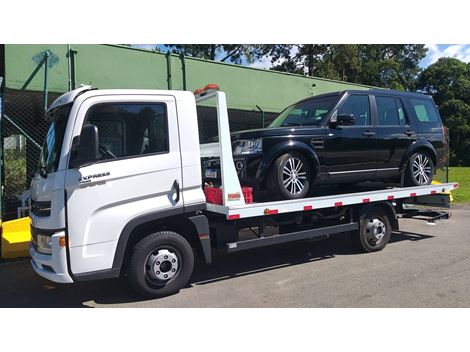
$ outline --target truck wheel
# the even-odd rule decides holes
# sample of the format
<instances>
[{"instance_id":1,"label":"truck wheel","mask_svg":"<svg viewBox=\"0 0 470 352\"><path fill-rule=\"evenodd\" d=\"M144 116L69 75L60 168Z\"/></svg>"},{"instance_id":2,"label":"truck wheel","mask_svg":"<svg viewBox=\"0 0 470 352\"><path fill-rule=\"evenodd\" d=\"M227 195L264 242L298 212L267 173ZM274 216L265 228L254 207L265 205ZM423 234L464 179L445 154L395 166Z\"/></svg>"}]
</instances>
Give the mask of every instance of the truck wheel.
<instances>
[{"instance_id":1,"label":"truck wheel","mask_svg":"<svg viewBox=\"0 0 470 352\"><path fill-rule=\"evenodd\" d=\"M391 234L391 223L385 211L379 207L371 207L361 218L359 222L360 230L352 232L352 239L358 249L364 252L374 252L382 250L389 242Z\"/></svg>"},{"instance_id":2,"label":"truck wheel","mask_svg":"<svg viewBox=\"0 0 470 352\"><path fill-rule=\"evenodd\" d=\"M405 173L405 185L410 186L416 186L427 185L431 184L434 173L434 165L432 160L428 153L420 151L411 156L406 168Z\"/></svg>"},{"instance_id":3,"label":"truck wheel","mask_svg":"<svg viewBox=\"0 0 470 352\"><path fill-rule=\"evenodd\" d=\"M276 159L271 168L268 183L268 189L272 197L284 199L300 199L306 196L309 190L311 174L308 162L304 156L298 153L293 152L282 155Z\"/></svg>"},{"instance_id":4,"label":"truck wheel","mask_svg":"<svg viewBox=\"0 0 470 352\"><path fill-rule=\"evenodd\" d=\"M175 232L167 231L163 231L148 235L140 241L134 246L128 266L128 279L132 288L142 295L149 298L156 298L176 293L188 282L192 273L194 265L194 257L192 249L188 242L181 236Z\"/></svg>"}]
</instances>

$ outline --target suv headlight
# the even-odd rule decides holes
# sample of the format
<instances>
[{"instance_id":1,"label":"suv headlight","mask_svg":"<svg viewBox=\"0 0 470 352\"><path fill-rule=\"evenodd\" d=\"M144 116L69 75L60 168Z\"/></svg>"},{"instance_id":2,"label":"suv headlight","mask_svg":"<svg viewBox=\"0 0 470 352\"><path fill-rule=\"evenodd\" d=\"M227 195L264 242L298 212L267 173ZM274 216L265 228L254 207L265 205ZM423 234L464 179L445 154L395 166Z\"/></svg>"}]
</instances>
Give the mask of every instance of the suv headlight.
<instances>
[{"instance_id":1,"label":"suv headlight","mask_svg":"<svg viewBox=\"0 0 470 352\"><path fill-rule=\"evenodd\" d=\"M261 137L256 139L238 140L233 143L233 154L237 155L250 154L261 153L262 151L262 141Z\"/></svg>"},{"instance_id":2,"label":"suv headlight","mask_svg":"<svg viewBox=\"0 0 470 352\"><path fill-rule=\"evenodd\" d=\"M37 237L37 250L39 253L48 254L52 254L52 236L38 234Z\"/></svg>"}]
</instances>

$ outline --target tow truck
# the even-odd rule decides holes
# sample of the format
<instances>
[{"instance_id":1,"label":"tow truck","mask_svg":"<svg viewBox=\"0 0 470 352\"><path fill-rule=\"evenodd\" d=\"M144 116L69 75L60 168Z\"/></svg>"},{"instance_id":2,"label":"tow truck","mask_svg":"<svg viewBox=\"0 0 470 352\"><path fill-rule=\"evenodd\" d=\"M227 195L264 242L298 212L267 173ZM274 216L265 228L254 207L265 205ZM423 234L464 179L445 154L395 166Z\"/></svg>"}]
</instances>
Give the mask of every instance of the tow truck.
<instances>
[{"instance_id":1,"label":"tow truck","mask_svg":"<svg viewBox=\"0 0 470 352\"><path fill-rule=\"evenodd\" d=\"M337 234L349 234L360 250L366 252L380 251L388 244L392 230L398 230L400 217L422 218L433 221L449 217L449 212L423 211L408 205L424 203L428 205L449 206L449 192L458 187L458 183L435 184L416 187L397 187L326 195L295 200L260 202L248 202L244 195L233 160L226 95L215 85L211 84L194 92L157 90L102 90L84 86L60 96L49 108L46 114L51 120L51 126L45 140L37 173L32 180L30 210L32 240L29 249L32 266L39 275L57 283L71 283L89 280L126 277L132 287L144 297L159 297L176 293L187 284L193 271L195 254L208 264L212 262L213 251L222 249L229 253L265 246L278 245ZM214 99L217 111L218 143L199 144L197 104ZM220 157L221 173L220 204L206 202L200 159L205 157ZM105 135L105 129L110 115L119 117L121 125ZM115 138L128 139L121 143ZM119 142L119 148L112 145Z\"/></svg>"}]
</instances>

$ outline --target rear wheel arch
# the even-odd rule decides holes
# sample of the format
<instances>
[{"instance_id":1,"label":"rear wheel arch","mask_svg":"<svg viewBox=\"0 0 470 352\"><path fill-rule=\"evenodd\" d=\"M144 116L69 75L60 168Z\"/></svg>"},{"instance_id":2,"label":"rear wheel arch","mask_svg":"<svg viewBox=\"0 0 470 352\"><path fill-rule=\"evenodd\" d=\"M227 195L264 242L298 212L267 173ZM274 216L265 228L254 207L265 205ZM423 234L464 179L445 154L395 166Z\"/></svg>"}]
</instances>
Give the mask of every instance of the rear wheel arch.
<instances>
[{"instance_id":1,"label":"rear wheel arch","mask_svg":"<svg viewBox=\"0 0 470 352\"><path fill-rule=\"evenodd\" d=\"M435 150L431 143L427 141L421 141L423 142L416 145L411 145L406 152L404 157L400 166L400 172L404 172L408 163L410 159L413 155L414 154L421 151L421 152L425 152L430 156L433 163L436 168L437 166L437 155Z\"/></svg>"},{"instance_id":2,"label":"rear wheel arch","mask_svg":"<svg viewBox=\"0 0 470 352\"><path fill-rule=\"evenodd\" d=\"M381 208L386 214L389 220L393 230L399 230L399 225L394 205L392 203L388 202L380 202L378 203L371 203L365 206L359 207L357 212L356 210L356 219L359 220L371 209L374 208Z\"/></svg>"},{"instance_id":3,"label":"rear wheel arch","mask_svg":"<svg viewBox=\"0 0 470 352\"><path fill-rule=\"evenodd\" d=\"M358 210L356 218L360 225L359 229L351 232L351 237L353 242L358 249L363 252L374 252L382 250L388 243L390 239L393 230L398 230L398 224L393 205L387 202L381 202L357 208Z\"/></svg>"}]
</instances>

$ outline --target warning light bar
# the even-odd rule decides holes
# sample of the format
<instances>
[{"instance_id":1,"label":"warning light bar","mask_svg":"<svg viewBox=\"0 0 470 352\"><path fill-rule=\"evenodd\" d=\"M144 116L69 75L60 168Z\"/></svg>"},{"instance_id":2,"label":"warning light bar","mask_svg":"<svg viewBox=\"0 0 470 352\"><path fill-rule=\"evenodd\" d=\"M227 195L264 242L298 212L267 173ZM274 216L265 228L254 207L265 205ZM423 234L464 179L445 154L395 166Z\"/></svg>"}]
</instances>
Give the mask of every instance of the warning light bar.
<instances>
[{"instance_id":1,"label":"warning light bar","mask_svg":"<svg viewBox=\"0 0 470 352\"><path fill-rule=\"evenodd\" d=\"M219 85L211 83L213 84L208 84L203 88L201 88L197 89L193 92L195 96L199 96L200 97L204 96L209 93L213 91L218 91L220 90Z\"/></svg>"}]
</instances>

